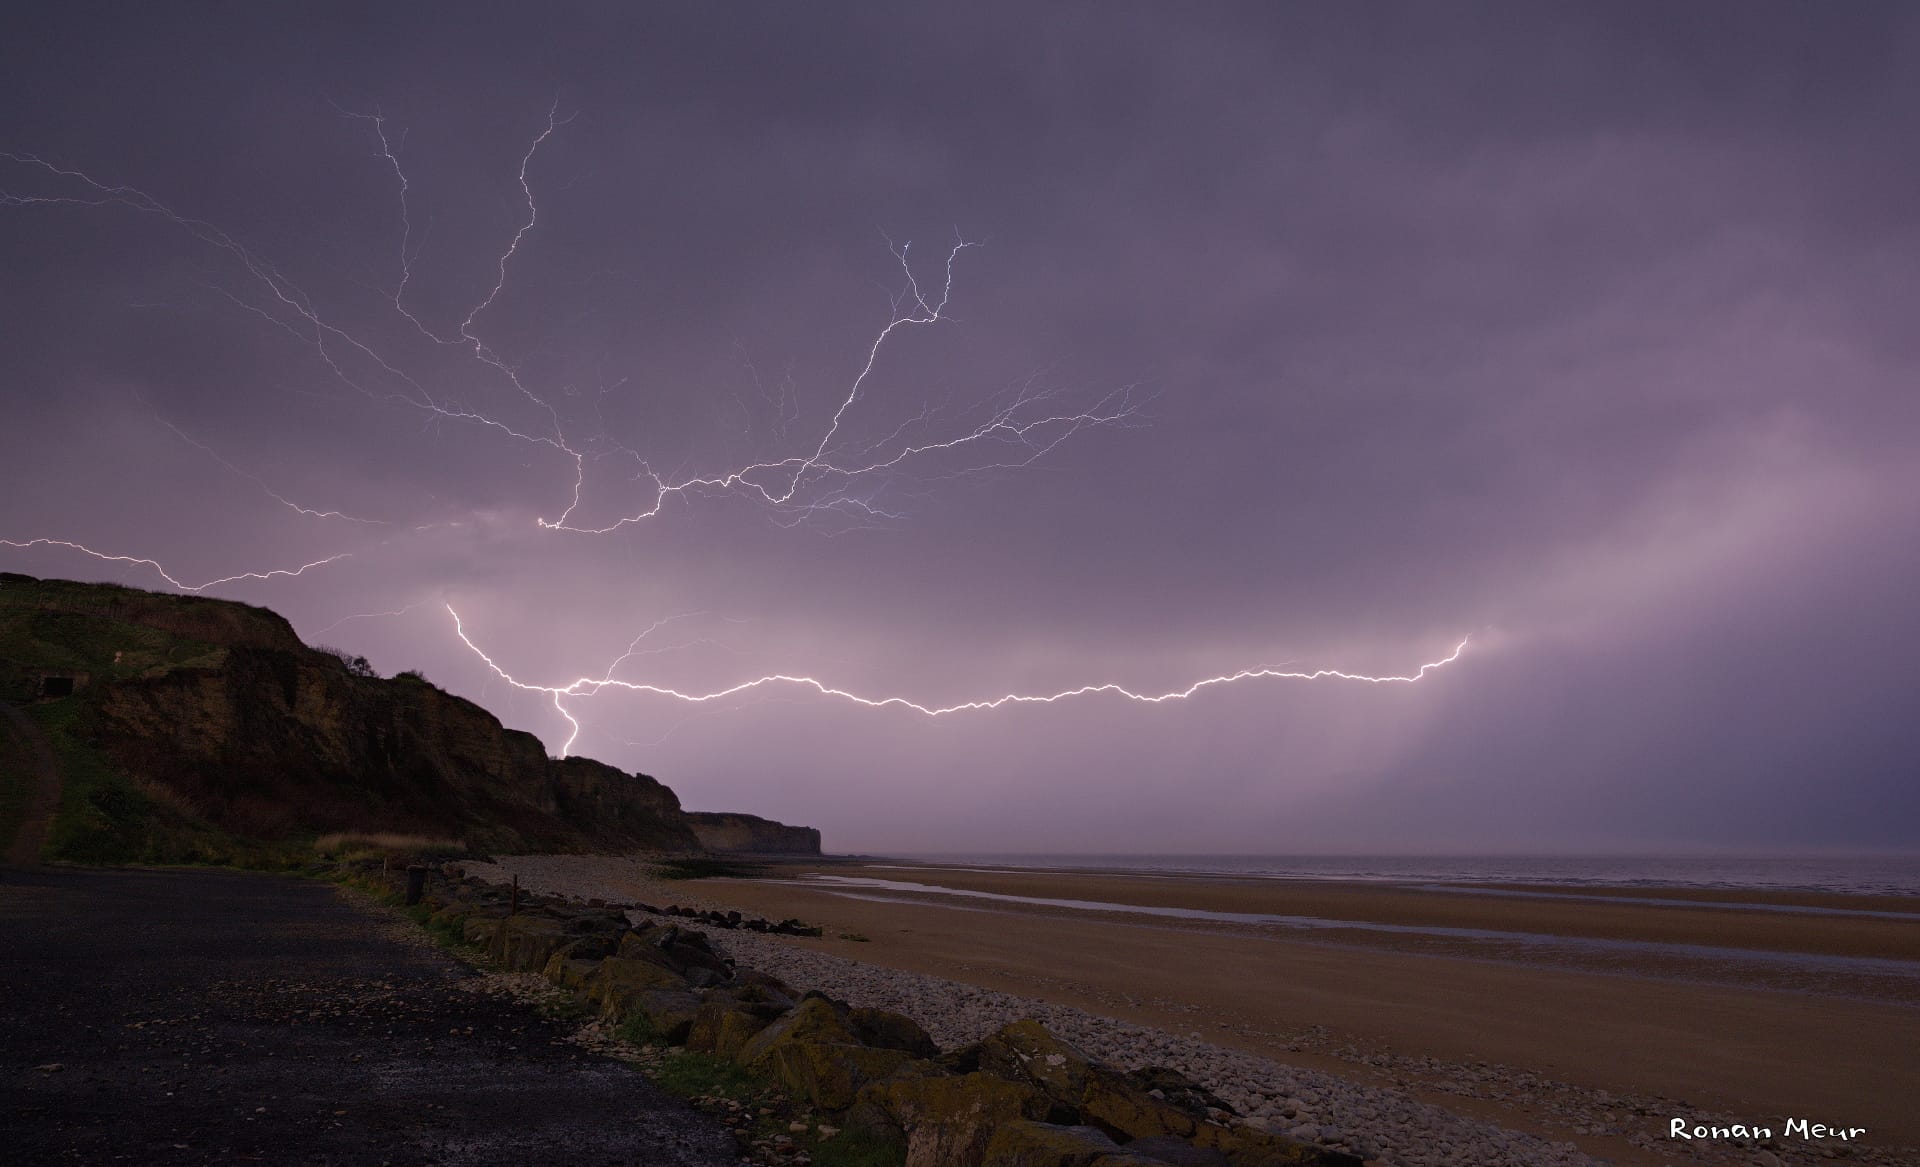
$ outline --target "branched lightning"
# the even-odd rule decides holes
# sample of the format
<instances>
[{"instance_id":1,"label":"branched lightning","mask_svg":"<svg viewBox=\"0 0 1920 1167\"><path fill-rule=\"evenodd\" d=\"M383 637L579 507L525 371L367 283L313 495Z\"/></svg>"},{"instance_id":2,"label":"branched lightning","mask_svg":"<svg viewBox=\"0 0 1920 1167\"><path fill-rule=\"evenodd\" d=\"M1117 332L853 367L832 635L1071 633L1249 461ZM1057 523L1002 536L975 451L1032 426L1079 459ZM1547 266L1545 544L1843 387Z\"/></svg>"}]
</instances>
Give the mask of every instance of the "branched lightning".
<instances>
[{"instance_id":1,"label":"branched lightning","mask_svg":"<svg viewBox=\"0 0 1920 1167\"><path fill-rule=\"evenodd\" d=\"M965 251L982 245L957 235L941 266L937 293L925 285L911 260L911 243L886 242L903 278L885 324L874 335L854 376L818 435L789 455L685 475L663 475L631 447L604 437L595 440L602 452L572 441L553 402L527 385L513 363L498 353L478 330L478 323L506 294L510 268L541 219L531 172L540 149L569 121L555 105L519 160L516 177L527 213L494 261L495 279L449 334L435 331L405 300L424 241L416 241L412 182L401 160L405 134L394 135L383 113L340 113L370 126L381 161L397 183L400 223L398 282L385 300L415 333L441 346L456 346L545 414L551 431L542 434L432 392L393 357L329 319L298 285L227 232L207 222L183 215L136 187L108 183L32 154L0 152L0 157L80 187L77 194L15 194L0 190L0 206L122 206L164 220L232 258L263 294L258 300L216 288L229 301L307 344L337 381L376 403L416 410L428 421L479 426L510 440L553 451L571 464L573 480L557 517L535 516L539 530L603 536L654 518L672 498L733 494L765 506L782 525L798 524L826 514L856 525L900 519L876 498L888 476L913 464L957 449L1005 450L1011 454L982 459L962 474L1028 466L1086 427L1127 424L1137 413L1132 386L1113 391L1086 409L1048 410L1050 394L1025 387L973 425L943 435L917 435L935 420L927 411L876 443L847 442L847 425L869 388L889 340L905 329L945 322L952 297L956 263ZM575 518L585 502L588 457L629 457L638 468L628 480L644 485L644 504L606 522L588 523ZM775 406L775 433L783 438L796 418L790 375ZM385 385L371 384L347 366L362 361Z\"/></svg>"},{"instance_id":2,"label":"branched lightning","mask_svg":"<svg viewBox=\"0 0 1920 1167\"><path fill-rule=\"evenodd\" d=\"M36 172L60 193L15 194L0 188L0 207L122 207L169 224L237 265L236 287L211 289L241 310L300 341L336 381L379 406L411 411L426 428L466 425L572 467L572 481L556 516L534 515L535 530L604 537L656 518L671 501L725 496L747 499L780 524L802 524L828 515L844 528L900 521L890 486L908 474L944 477L1025 468L1088 428L1135 424L1139 408L1133 385L1116 389L1087 405L1065 406L1030 381L953 418L928 406L879 437L862 436L861 406L872 399L890 341L910 330L950 322L957 266L965 253L982 245L957 233L938 264L937 287L925 259L917 271L910 243L886 242L902 281L882 324L816 432L804 429L790 366L774 399L739 341L735 345L772 416L772 454L735 464L659 472L642 453L606 434L604 417L592 437L571 436L554 396L527 384L517 359L494 348L481 329L514 303L508 277L543 219L535 191L536 158L567 122L556 103L520 158L516 176L526 211L492 263L496 281L435 329L411 292L432 219L417 232L415 187L402 162L406 133L391 131L384 113L340 113L370 127L381 165L397 182L399 237L397 282L372 292L405 325L394 328L412 348L448 349L477 388L509 389L542 412L545 422L531 425L483 410L458 394L428 388L432 378L371 337L356 335L277 267L215 224L181 214L139 188L109 183L35 155L0 152L0 158ZM500 679L517 690L545 694L571 729L561 753L568 753L582 730L566 701L611 689L702 705L757 691L790 689L877 710L891 708L932 718L1100 695L1151 705L1185 701L1213 688L1261 679L1409 684L1458 659L1468 642L1404 675L1375 676L1335 669L1252 668L1205 678L1166 692L1143 692L1106 680L1044 694L1021 692L939 706L898 695L863 695L808 675L777 673L698 693L615 676L632 658L670 649L642 648L644 641L680 616L659 621L632 639L602 673L555 686L520 681L470 639L457 611L447 606L457 637ZM60 547L109 561L150 568L177 590L198 593L225 583L295 576L350 556L339 553L291 568L241 572L197 584L184 583L152 558L106 553L66 539L0 540L10 548ZM621 459L638 498L586 518L588 459ZM373 523L338 511L304 507L164 420L172 432L303 517ZM418 603L394 611L348 614L321 632L360 618L404 615ZM389 542L450 523L399 524Z\"/></svg>"},{"instance_id":3,"label":"branched lightning","mask_svg":"<svg viewBox=\"0 0 1920 1167\"><path fill-rule=\"evenodd\" d=\"M692 704L706 704L771 686L795 687L868 708L899 708L934 718L962 712L995 710L1009 705L1050 704L1077 697L1106 694L1143 704L1161 704L1187 700L1208 689L1256 679L1317 680L1332 679L1373 684L1410 684L1459 659L1469 642L1464 637L1447 656L1423 664L1409 674L1371 675L1330 668L1302 671L1257 667L1200 679L1184 687L1157 693L1140 692L1115 682L1088 683L1048 694L1010 694L943 705L927 705L902 696L869 697L836 687L808 675L770 674L706 692L687 692L667 686L615 679L614 668L632 654L633 645L599 677L581 677L561 686L526 683L510 674L468 636L458 612L448 604L456 635L496 676L519 690L549 694L555 708L572 728L560 754L564 757L579 735L580 725L563 703L563 698L594 695L609 688L668 698Z\"/></svg>"}]
</instances>

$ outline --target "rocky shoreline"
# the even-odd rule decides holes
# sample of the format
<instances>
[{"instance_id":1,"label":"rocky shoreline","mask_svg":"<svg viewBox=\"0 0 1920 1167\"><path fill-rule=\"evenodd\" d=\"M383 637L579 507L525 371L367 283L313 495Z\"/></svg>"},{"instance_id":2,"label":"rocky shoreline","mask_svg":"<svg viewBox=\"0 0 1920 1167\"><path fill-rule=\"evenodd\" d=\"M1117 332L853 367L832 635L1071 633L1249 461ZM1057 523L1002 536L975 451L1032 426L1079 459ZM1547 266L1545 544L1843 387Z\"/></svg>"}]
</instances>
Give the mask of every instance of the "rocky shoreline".
<instances>
[{"instance_id":1,"label":"rocky shoreline","mask_svg":"<svg viewBox=\"0 0 1920 1167\"><path fill-rule=\"evenodd\" d=\"M1168 1031L928 975L880 967L754 932L730 931L714 936L716 949L798 987L819 989L853 1005L890 1010L914 1018L943 1048L972 1042L1014 1019L1033 1019L1086 1054L1125 1070L1156 1064L1177 1070L1230 1104L1251 1126L1382 1165L1566 1165L1604 1163L1573 1146L1452 1112L1399 1091L1272 1060L1205 1041L1197 1031ZM1842 1158L1884 1166L1911 1162L1899 1148L1833 1147L1758 1139L1679 1143L1661 1137L1668 1115L1714 1123L1724 1117L1664 1098L1614 1093L1559 1082L1518 1067L1369 1054L1302 1034L1303 1045L1356 1063L1356 1073L1375 1073L1434 1094L1550 1115L1551 1127L1624 1138L1656 1161L1702 1164L1811 1165ZM524 886L569 897L610 896L698 911L725 910L698 897L696 883L655 881L643 860L516 855L470 871L475 875L504 881L518 875Z\"/></svg>"},{"instance_id":2,"label":"rocky shoreline","mask_svg":"<svg viewBox=\"0 0 1920 1167\"><path fill-rule=\"evenodd\" d=\"M709 935L682 927L688 909L667 910L524 887L516 875L508 889L450 864L441 870L382 871L382 879L427 913L426 924L480 948L504 972L536 973L637 1036L730 1062L778 1085L866 1143L898 1147L909 1167L1358 1167L1358 1155L1294 1140L1241 1121L1232 1106L1170 1067L1123 1071L1087 1055L1031 1019L1013 1020L978 1040L943 1049L912 1017L796 986L723 950ZM721 916L741 936L772 937L776 924ZM801 1162L770 1150L766 1162Z\"/></svg>"},{"instance_id":3,"label":"rocky shoreline","mask_svg":"<svg viewBox=\"0 0 1920 1167\"><path fill-rule=\"evenodd\" d=\"M1199 1040L939 978L878 967L792 945L758 930L738 929L711 938L714 950L797 988L822 991L854 1007L884 1010L910 1017L943 1049L964 1048L1022 1020L1033 1021L1086 1055L1127 1072L1160 1065L1177 1071L1229 1104L1248 1126L1360 1161L1397 1167L1588 1167L1599 1162L1572 1147L1462 1117L1397 1092L1352 1083L1331 1075L1279 1064ZM528 856L468 867L469 875L503 882L517 876L524 888L581 901L611 893L693 911L717 910L689 895L686 884L654 884L639 872L612 888L574 873L567 861ZM667 922L684 917L635 911L635 923Z\"/></svg>"}]
</instances>

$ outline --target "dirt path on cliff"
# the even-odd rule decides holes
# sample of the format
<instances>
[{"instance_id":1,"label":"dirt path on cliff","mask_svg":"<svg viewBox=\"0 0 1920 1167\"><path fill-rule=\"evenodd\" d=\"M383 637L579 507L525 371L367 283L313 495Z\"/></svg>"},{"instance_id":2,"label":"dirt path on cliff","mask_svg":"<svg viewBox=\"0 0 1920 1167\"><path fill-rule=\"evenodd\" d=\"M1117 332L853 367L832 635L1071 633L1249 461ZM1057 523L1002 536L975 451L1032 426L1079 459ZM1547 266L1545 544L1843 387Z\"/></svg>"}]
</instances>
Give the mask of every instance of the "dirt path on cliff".
<instances>
[{"instance_id":1,"label":"dirt path on cliff","mask_svg":"<svg viewBox=\"0 0 1920 1167\"><path fill-rule=\"evenodd\" d=\"M24 816L7 848L4 861L8 866L33 867L38 865L48 829L59 802L61 783L51 748L44 735L28 716L12 704L0 700L0 736L8 739L0 745L0 762L20 768L29 784Z\"/></svg>"},{"instance_id":2,"label":"dirt path on cliff","mask_svg":"<svg viewBox=\"0 0 1920 1167\"><path fill-rule=\"evenodd\" d=\"M519 1167L529 1164L731 1167L741 1161L726 1128L656 1088L636 1070L566 1042L564 1026L502 996L473 991L481 979L426 942L417 927L351 904L329 885L286 877L213 871L40 869L0 878L0 1051L0 1164L135 1163L172 1167L219 1164Z\"/></svg>"}]
</instances>

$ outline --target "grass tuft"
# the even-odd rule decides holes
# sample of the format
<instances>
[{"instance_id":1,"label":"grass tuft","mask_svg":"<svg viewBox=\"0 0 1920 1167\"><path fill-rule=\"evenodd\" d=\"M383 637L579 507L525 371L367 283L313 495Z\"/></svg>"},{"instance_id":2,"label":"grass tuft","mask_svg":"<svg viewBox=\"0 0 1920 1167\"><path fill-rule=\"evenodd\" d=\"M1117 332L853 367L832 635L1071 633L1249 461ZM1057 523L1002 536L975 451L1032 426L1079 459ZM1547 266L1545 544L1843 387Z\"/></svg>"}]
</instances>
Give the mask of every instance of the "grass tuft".
<instances>
[{"instance_id":1,"label":"grass tuft","mask_svg":"<svg viewBox=\"0 0 1920 1167\"><path fill-rule=\"evenodd\" d=\"M732 1061L709 1054L680 1050L665 1058L653 1073L654 1079L663 1089L686 1098L721 1097L743 1101L756 1100L766 1088L752 1074Z\"/></svg>"}]
</instances>

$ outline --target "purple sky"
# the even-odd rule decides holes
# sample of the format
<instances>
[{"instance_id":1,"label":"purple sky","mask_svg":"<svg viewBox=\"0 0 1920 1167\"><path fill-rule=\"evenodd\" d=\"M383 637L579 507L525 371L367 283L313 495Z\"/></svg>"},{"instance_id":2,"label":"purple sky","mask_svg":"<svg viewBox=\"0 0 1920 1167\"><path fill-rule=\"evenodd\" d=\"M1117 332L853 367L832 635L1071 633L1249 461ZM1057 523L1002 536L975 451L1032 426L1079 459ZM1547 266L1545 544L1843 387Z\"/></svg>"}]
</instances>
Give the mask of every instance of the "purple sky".
<instances>
[{"instance_id":1,"label":"purple sky","mask_svg":"<svg viewBox=\"0 0 1920 1167\"><path fill-rule=\"evenodd\" d=\"M740 809L823 828L829 849L887 851L1787 850L1920 847L1920 619L1920 340L1920 13L1907 4L1490 5L628 6L200 6L191 18L121 5L11 6L0 33L0 397L0 540L56 539L157 562L183 585L351 555L300 574L209 589L286 613L305 638L423 673L560 749L571 730L548 696L503 682L454 634L452 604L473 640L519 681L553 687L600 675L656 621L613 677L697 694L780 672L932 706L1109 681L1154 694L1251 667L1401 675L1471 644L1416 684L1252 678L1158 705L1106 695L932 717L770 685L705 705L612 689L568 698L580 753L662 777L692 809ZM156 569L46 545L0 548L0 569L164 587ZM893 241L935 308L956 231L966 240L940 322L893 328L833 429L906 284ZM812 454L731 487L671 491L659 515L602 534L549 530L584 481L566 526L600 528L654 507L656 487Z\"/></svg>"}]
</instances>

